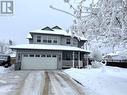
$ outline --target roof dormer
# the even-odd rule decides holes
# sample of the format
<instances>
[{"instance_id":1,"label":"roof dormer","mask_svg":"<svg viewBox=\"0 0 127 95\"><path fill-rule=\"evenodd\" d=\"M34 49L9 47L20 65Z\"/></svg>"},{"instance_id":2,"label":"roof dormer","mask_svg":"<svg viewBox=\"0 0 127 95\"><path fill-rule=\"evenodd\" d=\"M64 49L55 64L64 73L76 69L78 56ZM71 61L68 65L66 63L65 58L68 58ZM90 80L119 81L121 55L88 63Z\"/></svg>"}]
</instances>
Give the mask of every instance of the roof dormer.
<instances>
[{"instance_id":1,"label":"roof dormer","mask_svg":"<svg viewBox=\"0 0 127 95\"><path fill-rule=\"evenodd\" d=\"M47 26L48 27L46 27L40 30L42 30L53 31L54 31L54 30Z\"/></svg>"},{"instance_id":2,"label":"roof dormer","mask_svg":"<svg viewBox=\"0 0 127 95\"><path fill-rule=\"evenodd\" d=\"M63 29L58 26L54 26L54 27L51 28L54 29L62 30Z\"/></svg>"}]
</instances>

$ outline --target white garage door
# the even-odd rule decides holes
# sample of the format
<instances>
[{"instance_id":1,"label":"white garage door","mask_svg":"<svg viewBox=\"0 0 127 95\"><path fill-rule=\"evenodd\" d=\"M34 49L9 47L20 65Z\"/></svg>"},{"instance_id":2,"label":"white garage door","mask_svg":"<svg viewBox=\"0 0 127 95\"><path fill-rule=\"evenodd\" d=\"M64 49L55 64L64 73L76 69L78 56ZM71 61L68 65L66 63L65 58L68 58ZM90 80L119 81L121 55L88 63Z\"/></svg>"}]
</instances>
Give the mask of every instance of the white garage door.
<instances>
[{"instance_id":1,"label":"white garage door","mask_svg":"<svg viewBox=\"0 0 127 95\"><path fill-rule=\"evenodd\" d=\"M39 56L34 55L31 55L27 56L23 56L22 59L22 63L21 68L24 69L57 69L57 57L56 56L52 57L54 56L50 56L46 55L48 56L44 56L38 55Z\"/></svg>"}]
</instances>

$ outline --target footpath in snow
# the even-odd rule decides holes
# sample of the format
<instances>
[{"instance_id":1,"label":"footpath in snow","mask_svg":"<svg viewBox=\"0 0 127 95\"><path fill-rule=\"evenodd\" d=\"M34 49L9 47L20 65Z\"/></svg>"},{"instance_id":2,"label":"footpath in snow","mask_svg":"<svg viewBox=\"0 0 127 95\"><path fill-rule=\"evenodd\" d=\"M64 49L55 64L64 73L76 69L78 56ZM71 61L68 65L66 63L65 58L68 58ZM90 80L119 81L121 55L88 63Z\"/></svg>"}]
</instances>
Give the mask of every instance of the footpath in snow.
<instances>
[{"instance_id":1,"label":"footpath in snow","mask_svg":"<svg viewBox=\"0 0 127 95\"><path fill-rule=\"evenodd\" d=\"M116 67L105 67L106 71L103 71L102 68L98 68L94 69L96 68L86 69L77 69L73 68L65 70L64 72L70 76L74 79L78 81L82 84L83 84L85 88L84 90L86 91L87 95L127 95L127 69L120 68Z\"/></svg>"}]
</instances>

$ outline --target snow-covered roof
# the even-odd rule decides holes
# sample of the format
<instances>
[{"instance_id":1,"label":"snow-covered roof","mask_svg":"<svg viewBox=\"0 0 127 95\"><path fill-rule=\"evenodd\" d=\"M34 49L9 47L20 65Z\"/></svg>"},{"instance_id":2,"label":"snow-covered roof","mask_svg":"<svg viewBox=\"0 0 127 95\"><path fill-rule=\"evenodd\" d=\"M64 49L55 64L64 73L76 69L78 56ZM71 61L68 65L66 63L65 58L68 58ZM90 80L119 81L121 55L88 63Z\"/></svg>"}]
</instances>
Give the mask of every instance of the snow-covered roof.
<instances>
[{"instance_id":1,"label":"snow-covered roof","mask_svg":"<svg viewBox=\"0 0 127 95\"><path fill-rule=\"evenodd\" d=\"M71 36L71 33L69 32L64 31L66 30L54 29L53 30L53 31L44 30L38 29L40 30L35 30L30 32L30 33L34 33L47 34L60 35L67 36Z\"/></svg>"},{"instance_id":2,"label":"snow-covered roof","mask_svg":"<svg viewBox=\"0 0 127 95\"><path fill-rule=\"evenodd\" d=\"M30 33L27 35L27 39L32 39L32 37Z\"/></svg>"},{"instance_id":3,"label":"snow-covered roof","mask_svg":"<svg viewBox=\"0 0 127 95\"><path fill-rule=\"evenodd\" d=\"M89 52L91 51L87 51L87 50L76 47L67 46L57 45L50 45L36 44L22 44L24 45L20 45L10 46L11 49L31 49L44 50L60 50L73 51L80 51L85 52Z\"/></svg>"},{"instance_id":4,"label":"snow-covered roof","mask_svg":"<svg viewBox=\"0 0 127 95\"><path fill-rule=\"evenodd\" d=\"M30 33L34 33L45 34L58 35L66 36L70 36L71 38L72 34L71 31L66 31L61 29L60 27L56 26L52 28L48 27L44 27L46 28L36 30L30 31ZM83 37L80 37L74 36L81 39L79 40L87 40ZM27 36L29 37L30 35ZM31 38L32 37L30 37L30 38Z\"/></svg>"}]
</instances>

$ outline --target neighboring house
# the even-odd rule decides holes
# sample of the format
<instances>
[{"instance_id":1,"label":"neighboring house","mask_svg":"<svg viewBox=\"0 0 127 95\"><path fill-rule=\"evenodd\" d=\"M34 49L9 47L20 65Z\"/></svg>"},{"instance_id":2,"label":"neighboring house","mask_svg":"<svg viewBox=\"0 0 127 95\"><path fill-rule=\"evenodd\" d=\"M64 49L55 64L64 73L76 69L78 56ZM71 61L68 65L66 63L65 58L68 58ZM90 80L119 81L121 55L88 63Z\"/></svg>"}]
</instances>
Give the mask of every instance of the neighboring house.
<instances>
[{"instance_id":1,"label":"neighboring house","mask_svg":"<svg viewBox=\"0 0 127 95\"><path fill-rule=\"evenodd\" d=\"M42 29L34 31L32 31L28 34L27 39L29 40L29 44L19 45L9 47L14 50L16 50L17 54L16 55L16 61L15 68L16 70L25 69L58 69L74 67L83 67L82 60L84 58L84 54L89 55L87 54L91 53L83 49L84 44L87 40L85 38L81 37L75 37L77 36L71 37L71 33L63 30L60 27L56 26L52 28L48 27L46 27Z\"/></svg>"}]
</instances>

